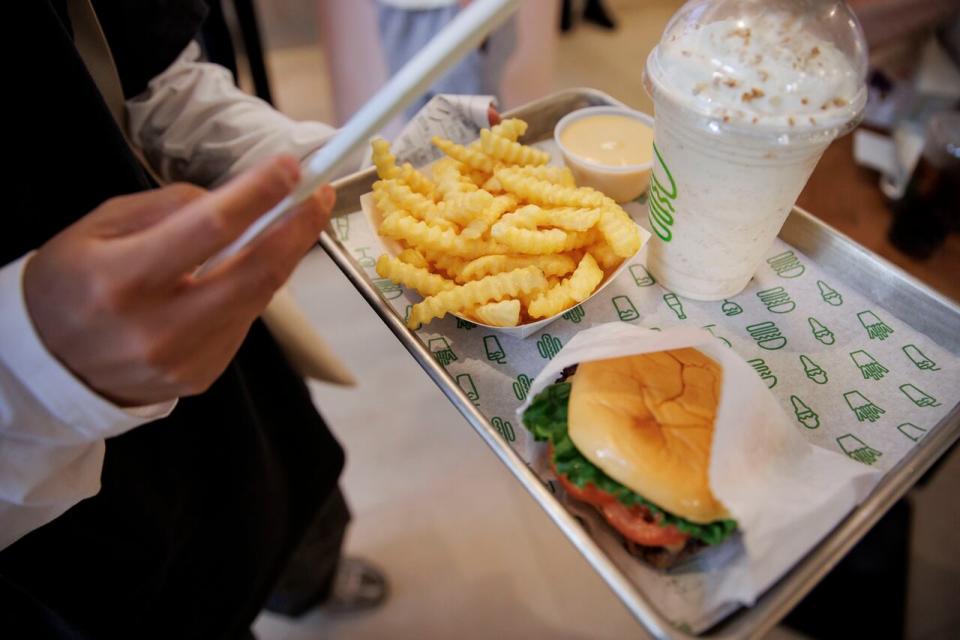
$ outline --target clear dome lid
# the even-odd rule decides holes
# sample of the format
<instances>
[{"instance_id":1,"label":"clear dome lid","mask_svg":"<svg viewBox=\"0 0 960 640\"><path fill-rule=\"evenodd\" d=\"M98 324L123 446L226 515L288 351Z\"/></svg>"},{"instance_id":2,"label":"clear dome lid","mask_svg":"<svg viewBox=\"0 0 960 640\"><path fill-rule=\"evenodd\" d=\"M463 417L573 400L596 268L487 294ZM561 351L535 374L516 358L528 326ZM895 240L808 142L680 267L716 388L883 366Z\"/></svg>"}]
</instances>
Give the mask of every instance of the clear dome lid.
<instances>
[{"instance_id":1,"label":"clear dome lid","mask_svg":"<svg viewBox=\"0 0 960 640\"><path fill-rule=\"evenodd\" d=\"M867 46L862 29L851 9L839 0L690 0L673 16L647 61L643 82L654 98L666 97L712 122L711 129L732 128L765 133L775 130L796 134L841 135L858 123L866 101Z\"/></svg>"}]
</instances>

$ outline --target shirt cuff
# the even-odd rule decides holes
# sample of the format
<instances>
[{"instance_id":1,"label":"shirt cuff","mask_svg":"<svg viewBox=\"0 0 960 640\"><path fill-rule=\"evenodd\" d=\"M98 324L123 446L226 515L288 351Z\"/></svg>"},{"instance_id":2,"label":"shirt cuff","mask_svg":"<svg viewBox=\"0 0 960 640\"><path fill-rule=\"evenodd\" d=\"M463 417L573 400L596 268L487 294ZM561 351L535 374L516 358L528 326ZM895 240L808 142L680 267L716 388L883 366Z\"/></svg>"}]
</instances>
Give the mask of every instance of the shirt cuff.
<instances>
[{"instance_id":1,"label":"shirt cuff","mask_svg":"<svg viewBox=\"0 0 960 640\"><path fill-rule=\"evenodd\" d=\"M88 439L96 440L120 434L140 424L165 417L175 408L177 400L130 408L118 407L93 391L57 360L46 348L37 332L29 315L24 296L22 282L24 269L32 254L28 254L0 269L0 357L12 373L37 400L60 421Z\"/></svg>"}]
</instances>

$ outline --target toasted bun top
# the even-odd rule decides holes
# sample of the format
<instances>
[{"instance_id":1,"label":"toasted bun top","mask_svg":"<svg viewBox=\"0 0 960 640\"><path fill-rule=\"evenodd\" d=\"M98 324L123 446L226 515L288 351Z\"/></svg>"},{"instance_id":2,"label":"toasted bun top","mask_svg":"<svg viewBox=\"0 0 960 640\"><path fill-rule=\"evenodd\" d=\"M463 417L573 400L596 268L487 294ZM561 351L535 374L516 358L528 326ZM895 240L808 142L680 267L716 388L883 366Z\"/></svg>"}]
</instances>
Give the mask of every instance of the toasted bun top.
<instances>
[{"instance_id":1,"label":"toasted bun top","mask_svg":"<svg viewBox=\"0 0 960 640\"><path fill-rule=\"evenodd\" d=\"M695 349L688 348L580 364L573 379L568 412L568 428L571 439L583 455L612 478L669 512L697 523L705 523L729 517L725 508L714 496L709 486L708 473L712 439L721 385L722 371L718 364Z\"/></svg>"}]
</instances>

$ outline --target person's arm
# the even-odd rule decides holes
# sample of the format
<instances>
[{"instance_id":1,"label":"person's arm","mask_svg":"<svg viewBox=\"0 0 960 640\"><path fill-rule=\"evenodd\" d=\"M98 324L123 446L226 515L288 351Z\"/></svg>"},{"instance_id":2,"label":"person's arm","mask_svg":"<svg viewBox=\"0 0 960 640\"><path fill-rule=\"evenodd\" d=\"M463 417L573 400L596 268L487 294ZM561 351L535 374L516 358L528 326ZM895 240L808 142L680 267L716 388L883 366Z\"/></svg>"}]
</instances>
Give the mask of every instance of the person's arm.
<instances>
[{"instance_id":1,"label":"person's arm","mask_svg":"<svg viewBox=\"0 0 960 640\"><path fill-rule=\"evenodd\" d=\"M318 122L297 122L280 113L264 101L245 93L236 87L229 71L218 65L200 61L200 48L193 41L166 70L152 79L143 93L126 101L128 133L133 143L143 149L146 158L162 178L171 181L183 180L206 186L215 186L242 172L265 158L281 153L290 154L302 160L325 143L335 132L334 128Z\"/></svg>"},{"instance_id":2,"label":"person's arm","mask_svg":"<svg viewBox=\"0 0 960 640\"><path fill-rule=\"evenodd\" d=\"M327 224L335 193L327 186L237 255L204 275L196 275L196 267L236 239L251 223L290 192L300 177L296 160L289 156L266 162L212 192L185 184L110 199L29 255L0 269L0 549L5 547L98 491L106 439L171 412L174 399L203 392L226 369L249 329Z\"/></svg>"}]
</instances>

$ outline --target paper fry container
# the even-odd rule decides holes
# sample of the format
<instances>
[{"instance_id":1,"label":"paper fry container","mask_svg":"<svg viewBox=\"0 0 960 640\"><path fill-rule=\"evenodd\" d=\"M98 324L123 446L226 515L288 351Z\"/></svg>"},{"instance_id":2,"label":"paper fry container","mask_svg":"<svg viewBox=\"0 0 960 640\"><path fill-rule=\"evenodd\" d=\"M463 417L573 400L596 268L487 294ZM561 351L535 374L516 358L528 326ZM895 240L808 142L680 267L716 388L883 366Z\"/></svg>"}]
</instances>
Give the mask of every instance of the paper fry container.
<instances>
[{"instance_id":1,"label":"paper fry container","mask_svg":"<svg viewBox=\"0 0 960 640\"><path fill-rule=\"evenodd\" d=\"M381 236L379 231L383 216L376 206L372 193L367 193L360 197L361 206L368 223L374 231L383 251L395 257L399 255L402 250L400 243L392 239ZM516 338L526 338L534 334L561 317L565 311L547 318L513 327L499 327L485 324L458 314L452 314L458 318L485 328ZM650 236L649 232L637 225L641 235L641 243L640 250L633 256L624 260L619 267L604 278L591 295L579 304L583 304L602 291L605 287L622 273L645 245Z\"/></svg>"}]
</instances>

